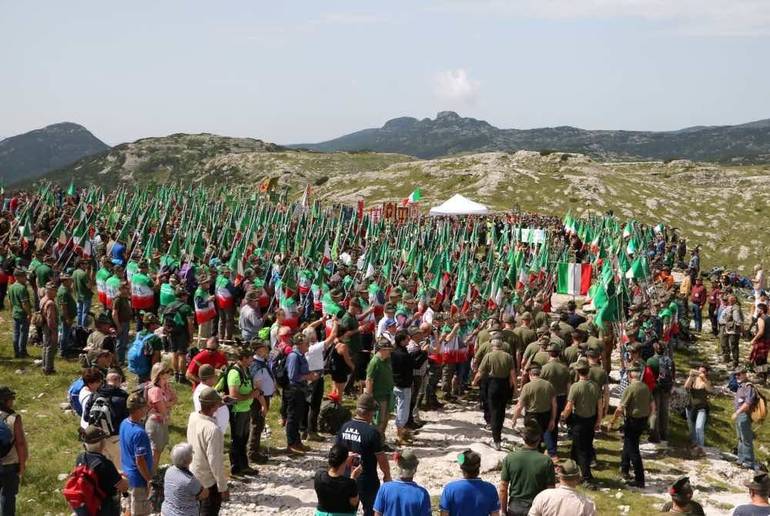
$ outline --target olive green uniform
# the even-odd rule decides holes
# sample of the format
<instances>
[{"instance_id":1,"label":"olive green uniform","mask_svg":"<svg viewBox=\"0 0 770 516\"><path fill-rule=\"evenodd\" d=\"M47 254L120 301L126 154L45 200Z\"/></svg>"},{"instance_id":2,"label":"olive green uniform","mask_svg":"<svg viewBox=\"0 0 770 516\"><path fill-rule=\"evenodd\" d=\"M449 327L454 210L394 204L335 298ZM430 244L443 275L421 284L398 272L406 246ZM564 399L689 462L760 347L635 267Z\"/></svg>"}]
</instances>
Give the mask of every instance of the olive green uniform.
<instances>
[{"instance_id":1,"label":"olive green uniform","mask_svg":"<svg viewBox=\"0 0 770 516\"><path fill-rule=\"evenodd\" d=\"M571 421L572 441L570 456L579 465L584 482L590 482L593 478L591 473L590 466L595 453L593 445L597 415L598 403L601 395L598 386L591 380L581 379L570 387L567 399L572 405L573 409Z\"/></svg>"}]
</instances>

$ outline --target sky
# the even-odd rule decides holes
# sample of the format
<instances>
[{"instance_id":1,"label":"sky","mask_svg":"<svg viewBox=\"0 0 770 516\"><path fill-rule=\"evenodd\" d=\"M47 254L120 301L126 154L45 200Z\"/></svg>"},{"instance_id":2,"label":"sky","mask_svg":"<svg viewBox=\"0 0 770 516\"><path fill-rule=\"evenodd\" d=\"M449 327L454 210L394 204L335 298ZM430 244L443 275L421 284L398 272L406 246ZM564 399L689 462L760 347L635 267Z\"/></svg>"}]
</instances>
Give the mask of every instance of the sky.
<instances>
[{"instance_id":1,"label":"sky","mask_svg":"<svg viewBox=\"0 0 770 516\"><path fill-rule=\"evenodd\" d=\"M277 143L318 142L368 127L377 127L397 116L432 117L442 109L485 120L503 129L571 125L588 129L668 130L697 125L735 124L770 117L770 0L358 0L218 1L178 0L117 2L66 0L29 2L0 0L0 136L6 137L61 121L81 123L109 145L179 132L207 132L230 136L253 137Z\"/></svg>"}]
</instances>

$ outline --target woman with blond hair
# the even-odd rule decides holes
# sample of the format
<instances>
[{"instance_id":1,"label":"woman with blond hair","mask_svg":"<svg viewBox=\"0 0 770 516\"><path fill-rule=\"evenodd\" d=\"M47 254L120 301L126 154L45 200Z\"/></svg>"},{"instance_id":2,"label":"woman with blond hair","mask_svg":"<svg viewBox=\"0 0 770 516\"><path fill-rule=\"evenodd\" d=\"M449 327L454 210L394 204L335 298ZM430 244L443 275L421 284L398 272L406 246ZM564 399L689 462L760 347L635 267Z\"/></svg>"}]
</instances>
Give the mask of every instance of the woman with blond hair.
<instances>
[{"instance_id":1,"label":"woman with blond hair","mask_svg":"<svg viewBox=\"0 0 770 516\"><path fill-rule=\"evenodd\" d=\"M712 385L709 378L709 368L707 364L702 364L696 369L691 370L683 388L688 392L689 402L686 408L686 413L688 425L690 433L690 450L693 456L702 456L704 453L703 449L705 445L705 429L708 418L709 410L709 406L708 397L713 391Z\"/></svg>"},{"instance_id":2,"label":"woman with blond hair","mask_svg":"<svg viewBox=\"0 0 770 516\"><path fill-rule=\"evenodd\" d=\"M173 369L161 361L152 366L150 377L150 384L146 391L149 410L145 425L145 429L151 442L153 457L153 464L159 464L160 456L169 443L169 426L172 407L177 401L177 396L169 381Z\"/></svg>"}]
</instances>

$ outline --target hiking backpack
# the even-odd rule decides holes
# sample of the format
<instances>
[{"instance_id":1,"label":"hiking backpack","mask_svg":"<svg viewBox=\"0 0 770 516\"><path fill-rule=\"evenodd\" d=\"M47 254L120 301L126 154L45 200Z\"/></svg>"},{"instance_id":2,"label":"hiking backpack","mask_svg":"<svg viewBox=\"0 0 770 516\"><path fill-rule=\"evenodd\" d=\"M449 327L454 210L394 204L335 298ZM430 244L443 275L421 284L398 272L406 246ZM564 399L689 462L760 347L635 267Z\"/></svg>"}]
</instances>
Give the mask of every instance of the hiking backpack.
<instances>
[{"instance_id":1,"label":"hiking backpack","mask_svg":"<svg viewBox=\"0 0 770 516\"><path fill-rule=\"evenodd\" d=\"M95 393L90 396L93 400L88 411L87 418L88 423L101 429L108 435L116 435L113 423L114 417L114 413L110 399L98 393Z\"/></svg>"},{"instance_id":2,"label":"hiking backpack","mask_svg":"<svg viewBox=\"0 0 770 516\"><path fill-rule=\"evenodd\" d=\"M70 507L79 514L83 514L83 510L89 516L95 516L100 509L103 501L106 497L106 493L100 488L98 476L94 470L90 468L87 462L85 453L81 453L77 459L75 467L69 476L62 491L63 496L67 501Z\"/></svg>"},{"instance_id":3,"label":"hiking backpack","mask_svg":"<svg viewBox=\"0 0 770 516\"><path fill-rule=\"evenodd\" d=\"M282 388L286 388L289 386L290 382L287 365L288 355L280 351L279 354L272 360L271 367L272 372L276 385ZM293 354L296 351L292 351Z\"/></svg>"},{"instance_id":4,"label":"hiking backpack","mask_svg":"<svg viewBox=\"0 0 770 516\"><path fill-rule=\"evenodd\" d=\"M320 431L327 434L336 435L342 425L352 418L352 413L349 409L334 401L326 401L321 407L319 413L318 423Z\"/></svg>"},{"instance_id":5,"label":"hiking backpack","mask_svg":"<svg viewBox=\"0 0 770 516\"><path fill-rule=\"evenodd\" d=\"M151 369L151 357L145 353L146 342L155 335L151 332L149 332L143 336L137 335L127 354L128 370L141 378L149 376Z\"/></svg>"},{"instance_id":6,"label":"hiking backpack","mask_svg":"<svg viewBox=\"0 0 770 516\"><path fill-rule=\"evenodd\" d=\"M2 459L10 453L14 445L14 430L8 425L7 420L10 414L3 412L0 418L0 459Z\"/></svg>"},{"instance_id":7,"label":"hiking backpack","mask_svg":"<svg viewBox=\"0 0 770 516\"><path fill-rule=\"evenodd\" d=\"M237 367L237 363L233 362L227 366L224 372L219 379L215 386L215 390L225 395L229 395L229 391L228 378L230 371L237 370L242 384L247 382L251 382L251 378L244 374L241 369Z\"/></svg>"},{"instance_id":8,"label":"hiking backpack","mask_svg":"<svg viewBox=\"0 0 770 516\"><path fill-rule=\"evenodd\" d=\"M175 321L175 318L179 310L184 304L180 301L174 301L165 307L163 311L163 327L166 335L169 335L178 333L178 326Z\"/></svg>"},{"instance_id":9,"label":"hiking backpack","mask_svg":"<svg viewBox=\"0 0 770 516\"><path fill-rule=\"evenodd\" d=\"M764 395L752 384L752 387L756 395L756 399L752 406L751 410L750 415L752 422L756 423L760 423L764 421L767 415L767 401Z\"/></svg>"},{"instance_id":10,"label":"hiking backpack","mask_svg":"<svg viewBox=\"0 0 770 516\"><path fill-rule=\"evenodd\" d=\"M70 406L78 416L82 416L83 408L80 402L79 397L80 392L85 385L82 377L77 377L72 383L68 389L68 397Z\"/></svg>"}]
</instances>

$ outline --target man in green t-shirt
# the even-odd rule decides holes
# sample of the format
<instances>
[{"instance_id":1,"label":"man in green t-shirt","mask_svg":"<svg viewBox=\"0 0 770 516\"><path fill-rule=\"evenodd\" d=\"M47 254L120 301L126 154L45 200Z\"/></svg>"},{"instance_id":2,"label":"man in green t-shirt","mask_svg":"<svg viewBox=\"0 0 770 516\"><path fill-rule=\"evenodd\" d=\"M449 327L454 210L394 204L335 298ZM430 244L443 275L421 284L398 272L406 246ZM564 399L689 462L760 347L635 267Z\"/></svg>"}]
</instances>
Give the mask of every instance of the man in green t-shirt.
<instances>
[{"instance_id":1,"label":"man in green t-shirt","mask_svg":"<svg viewBox=\"0 0 770 516\"><path fill-rule=\"evenodd\" d=\"M61 284L58 289L56 296L57 307L59 312L60 324L59 330L61 334L59 346L60 356L65 358L69 353L72 342L72 331L74 322L77 315L77 304L73 295L71 274L67 271L60 274L60 278Z\"/></svg>"},{"instance_id":2,"label":"man in green t-shirt","mask_svg":"<svg viewBox=\"0 0 770 516\"><path fill-rule=\"evenodd\" d=\"M260 393L259 389L255 389L249 371L249 367L253 360L253 354L250 349L243 348L238 351L238 359L228 371L226 379L229 396L237 401L230 408L231 447L230 454L231 471L232 475L256 475L256 471L249 467L247 453L247 446L250 430L250 418L251 406L254 400Z\"/></svg>"},{"instance_id":3,"label":"man in green t-shirt","mask_svg":"<svg viewBox=\"0 0 770 516\"><path fill-rule=\"evenodd\" d=\"M75 272L74 270L72 277L77 303L77 326L86 327L87 316L88 317L93 297L94 279L91 270L90 263L85 259L78 259Z\"/></svg>"},{"instance_id":4,"label":"man in green t-shirt","mask_svg":"<svg viewBox=\"0 0 770 516\"><path fill-rule=\"evenodd\" d=\"M23 268L16 268L14 271L15 282L8 289L8 297L12 308L13 328L13 345L15 358L27 358L27 344L29 331L31 307L26 272Z\"/></svg>"},{"instance_id":5,"label":"man in green t-shirt","mask_svg":"<svg viewBox=\"0 0 770 516\"><path fill-rule=\"evenodd\" d=\"M579 465L585 485L594 489L590 466L594 455L593 451L594 447L593 443L595 432L599 427L601 420L597 418L601 409L601 395L598 387L589 377L590 365L583 357L575 362L575 369L579 376L579 380L571 385L567 397L567 402L561 417L563 421L571 420L572 440L570 456Z\"/></svg>"},{"instance_id":6,"label":"man in green t-shirt","mask_svg":"<svg viewBox=\"0 0 770 516\"><path fill-rule=\"evenodd\" d=\"M376 344L376 352L368 364L365 385L365 392L372 395L379 404L378 412L376 412L374 421L381 435L383 443L385 442L385 430L387 426L388 418L390 410L390 404L394 386L392 366L390 359L391 353L393 349L393 345L388 339L381 337Z\"/></svg>"},{"instance_id":7,"label":"man in green t-shirt","mask_svg":"<svg viewBox=\"0 0 770 516\"><path fill-rule=\"evenodd\" d=\"M539 365L535 363L529 365L527 369L530 381L523 385L514 413L512 421L514 428L522 410L526 409L526 415L525 422L535 420L544 433L553 430L556 423L557 402L555 388L548 382L540 377L541 369Z\"/></svg>"},{"instance_id":8,"label":"man in green t-shirt","mask_svg":"<svg viewBox=\"0 0 770 516\"><path fill-rule=\"evenodd\" d=\"M621 462L621 473L629 486L643 488L645 484L643 463L639 448L640 438L647 425L647 420L651 412L655 411L655 404L650 391L646 384L642 382L640 372L636 369L630 369L629 375L631 382L623 393L620 403L615 412L610 425L612 427L620 415L625 415L623 443ZM629 472L631 465L634 470L634 478L631 479Z\"/></svg>"},{"instance_id":9,"label":"man in green t-shirt","mask_svg":"<svg viewBox=\"0 0 770 516\"><path fill-rule=\"evenodd\" d=\"M547 488L554 487L556 481L554 466L551 459L538 451L542 430L536 422L530 421L525 425L524 436L524 447L508 454L503 461L499 489L500 503L507 506L507 516L526 516L536 495Z\"/></svg>"}]
</instances>

